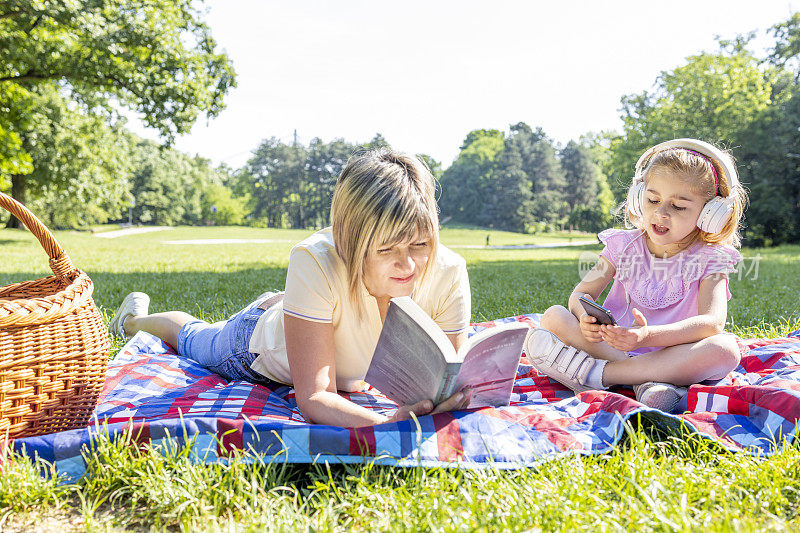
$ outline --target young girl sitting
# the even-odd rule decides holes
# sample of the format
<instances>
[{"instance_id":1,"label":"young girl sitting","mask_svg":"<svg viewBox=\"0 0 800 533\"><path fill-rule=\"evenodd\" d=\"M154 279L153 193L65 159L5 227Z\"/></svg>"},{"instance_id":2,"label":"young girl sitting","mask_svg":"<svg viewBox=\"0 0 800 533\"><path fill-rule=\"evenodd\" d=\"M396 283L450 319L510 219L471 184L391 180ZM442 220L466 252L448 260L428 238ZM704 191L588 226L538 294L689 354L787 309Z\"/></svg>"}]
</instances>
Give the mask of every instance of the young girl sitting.
<instances>
[{"instance_id":1,"label":"young girl sitting","mask_svg":"<svg viewBox=\"0 0 800 533\"><path fill-rule=\"evenodd\" d=\"M175 347L180 355L194 360L227 379L294 385L297 405L308 422L353 427L401 420L431 412L433 406L429 400L401 407L389 418L341 397L336 390L353 391L361 389L392 297L410 296L436 321L457 348L464 341L471 312L471 298L465 260L438 243L438 217L433 176L417 158L384 149L351 157L337 181L331 205L332 227L321 230L296 245L290 253L285 293L266 293L227 321L210 324L180 311L148 314L149 299L145 293L131 293L126 297L110 325L111 331L126 337L142 330L153 334ZM457 409L469 404L469 395L460 391L435 408L435 412Z\"/></svg>"},{"instance_id":2,"label":"young girl sitting","mask_svg":"<svg viewBox=\"0 0 800 533\"><path fill-rule=\"evenodd\" d=\"M732 158L706 142L690 139L678 139L662 143L646 151L638 161L626 207L626 221L634 230L609 229L598 234L605 247L596 265L575 288L569 297L568 308L553 305L542 316L541 328L533 330L526 341L526 351L535 368L577 392L605 388L615 385L633 385L638 400L646 405L668 411L674 409L686 394L685 386L707 380L720 380L738 365L741 356L736 336L724 332L729 298L728 275L740 260L738 227L747 198L739 183ZM583 296L595 301L613 279L613 284L603 304L615 318L618 325L603 325L585 312L578 299Z\"/></svg>"}]
</instances>

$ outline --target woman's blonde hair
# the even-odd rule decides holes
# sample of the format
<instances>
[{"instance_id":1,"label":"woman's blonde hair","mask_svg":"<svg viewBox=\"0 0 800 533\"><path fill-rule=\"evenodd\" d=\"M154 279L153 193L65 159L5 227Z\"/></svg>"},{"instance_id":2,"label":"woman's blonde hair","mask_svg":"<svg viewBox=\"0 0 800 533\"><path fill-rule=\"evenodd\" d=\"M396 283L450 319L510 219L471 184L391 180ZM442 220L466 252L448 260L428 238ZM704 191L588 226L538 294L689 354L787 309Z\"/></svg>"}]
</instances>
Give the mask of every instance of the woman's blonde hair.
<instances>
[{"instance_id":1,"label":"woman's blonde hair","mask_svg":"<svg viewBox=\"0 0 800 533\"><path fill-rule=\"evenodd\" d=\"M654 170L667 172L679 179L684 180L692 190L702 197L707 202L716 196L733 197L733 210L728 221L719 233L711 233L696 229L693 240L714 244L725 244L737 247L741 246L740 223L748 202L747 192L739 183L738 176L731 176L730 180L734 185L732 190L724 176L725 171L722 164L713 158L685 148L671 148L658 153L652 159L643 176L644 182ZM643 224L632 210L630 202L625 203L625 221L627 226L644 230ZM730 153L720 149L723 156L728 158L729 163L726 167L735 170L734 160Z\"/></svg>"},{"instance_id":2,"label":"woman's blonde hair","mask_svg":"<svg viewBox=\"0 0 800 533\"><path fill-rule=\"evenodd\" d=\"M363 284L364 262L369 252L383 246L411 242L415 239L430 239L430 255L420 280L426 276L436 256L438 244L438 210L435 197L435 181L428 167L414 156L387 149L380 149L358 153L352 156L340 174L334 191L331 208L332 233L337 253L344 262L348 278L350 297L360 315L363 311L360 295Z\"/></svg>"}]
</instances>

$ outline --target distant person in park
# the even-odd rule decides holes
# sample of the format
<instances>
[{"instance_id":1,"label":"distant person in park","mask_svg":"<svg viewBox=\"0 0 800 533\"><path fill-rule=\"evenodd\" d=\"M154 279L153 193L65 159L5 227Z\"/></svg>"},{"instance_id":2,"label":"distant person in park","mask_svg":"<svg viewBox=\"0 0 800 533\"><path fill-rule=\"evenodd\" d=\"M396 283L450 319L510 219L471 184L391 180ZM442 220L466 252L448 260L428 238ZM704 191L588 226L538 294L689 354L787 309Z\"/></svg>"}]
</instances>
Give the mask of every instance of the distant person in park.
<instances>
[{"instance_id":1,"label":"distant person in park","mask_svg":"<svg viewBox=\"0 0 800 533\"><path fill-rule=\"evenodd\" d=\"M298 408L309 422L354 427L404 420L412 416L463 408L469 403L469 394L460 391L434 409L430 400L402 406L389 417L357 405L336 392L361 390L392 297L411 296L439 325L457 349L466 338L466 330L471 314L471 297L465 260L439 243L435 181L429 169L415 157L384 149L353 155L337 180L331 207L331 227L321 230L296 245L290 253L285 293L266 293L226 321L210 324L181 311L148 314L149 296L140 292L128 294L110 324L111 331L126 338L140 331L147 331L175 347L180 355L192 359L228 380L243 380L275 386L279 384L294 385Z\"/></svg>"},{"instance_id":2,"label":"distant person in park","mask_svg":"<svg viewBox=\"0 0 800 533\"><path fill-rule=\"evenodd\" d=\"M685 398L687 385L724 378L741 361L738 337L724 332L729 296L728 277L742 257L736 249L740 244L739 225L747 200L731 156L704 141L679 139L659 144L645 152L638 161L625 208L626 225L632 230L608 229L598 235L605 246L596 265L572 291L567 308L557 305L545 310L540 328L532 331L526 341L526 351L534 367L578 393L589 389L605 389L614 385L633 385L638 401L669 412ZM613 280L603 306L616 318L616 325L603 325L587 313L578 299L583 296L595 301Z\"/></svg>"}]
</instances>

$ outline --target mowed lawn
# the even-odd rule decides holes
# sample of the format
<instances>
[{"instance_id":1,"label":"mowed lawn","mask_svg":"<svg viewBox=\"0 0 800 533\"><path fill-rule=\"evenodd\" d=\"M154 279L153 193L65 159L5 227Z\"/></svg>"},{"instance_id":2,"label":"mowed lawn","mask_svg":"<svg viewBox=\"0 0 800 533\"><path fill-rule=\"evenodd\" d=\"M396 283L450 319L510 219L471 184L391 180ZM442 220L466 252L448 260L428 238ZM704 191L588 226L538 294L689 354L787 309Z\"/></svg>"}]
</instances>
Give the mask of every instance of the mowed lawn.
<instances>
[{"instance_id":1,"label":"mowed lawn","mask_svg":"<svg viewBox=\"0 0 800 533\"><path fill-rule=\"evenodd\" d=\"M679 440L632 427L617 451L599 457L564 457L542 463L538 468L512 471L391 468L374 466L272 465L234 458L229 464L200 465L178 450L141 450L122 442L102 442L89 458L91 473L77 484L61 485L40 476L26 460L14 458L2 465L0 476L0 530L161 530L439 530L711 530L798 530L800 491L800 452L796 444L786 445L769 459L729 453L698 439ZM211 321L229 316L266 289L283 289L289 249L311 231L192 227L106 239L84 232L55 232L75 264L95 280L95 300L108 321L126 292L142 289L152 295L151 311L179 309ZM474 322L538 311L563 302L579 278L579 262L600 249L600 245L534 249L483 249L488 234L491 246L592 240L594 235L574 234L531 236L469 228L444 228L441 240L467 258L472 286ZM728 329L745 337L779 336L800 328L800 291L797 278L800 245L766 249L744 249L744 270L732 278ZM49 273L45 253L28 231L0 230L0 285L42 277ZM208 244L169 244L200 239L256 240L261 241Z\"/></svg>"}]
</instances>

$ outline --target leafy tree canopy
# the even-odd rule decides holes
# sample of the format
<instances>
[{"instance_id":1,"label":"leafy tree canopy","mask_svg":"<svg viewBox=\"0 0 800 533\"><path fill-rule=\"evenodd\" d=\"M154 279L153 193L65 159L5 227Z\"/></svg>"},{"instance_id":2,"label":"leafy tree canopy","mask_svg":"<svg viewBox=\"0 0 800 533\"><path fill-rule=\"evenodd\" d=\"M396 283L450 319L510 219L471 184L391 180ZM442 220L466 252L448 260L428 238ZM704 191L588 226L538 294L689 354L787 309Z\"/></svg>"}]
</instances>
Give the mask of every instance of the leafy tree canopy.
<instances>
[{"instance_id":1,"label":"leafy tree canopy","mask_svg":"<svg viewBox=\"0 0 800 533\"><path fill-rule=\"evenodd\" d=\"M37 164L25 180L30 197L27 202L55 226L85 225L89 223L104 222L109 218L117 218L129 197L126 176L130 175L130 135L119 127L109 125L99 117L78 112L60 93L53 82L35 87L30 94L36 97L36 106L32 107L28 116L30 126L23 139L23 148ZM24 191L17 189L11 192L20 201L26 200Z\"/></svg>"},{"instance_id":2,"label":"leafy tree canopy","mask_svg":"<svg viewBox=\"0 0 800 533\"><path fill-rule=\"evenodd\" d=\"M486 191L493 171L505 147L505 134L498 130L472 130L465 139L458 157L448 169L443 172L440 181L442 192L439 202L444 219L451 216L455 221L475 222L477 216L483 209Z\"/></svg>"},{"instance_id":3,"label":"leafy tree canopy","mask_svg":"<svg viewBox=\"0 0 800 533\"><path fill-rule=\"evenodd\" d=\"M586 147L572 140L561 150L561 164L566 182L565 199L571 210L580 205L588 206L594 203L598 195L598 183L600 175L600 170L593 160L590 150Z\"/></svg>"},{"instance_id":4,"label":"leafy tree canopy","mask_svg":"<svg viewBox=\"0 0 800 533\"><path fill-rule=\"evenodd\" d=\"M609 166L612 171L611 183L618 201L623 201L638 156L650 146L669 139L684 137L698 138L728 146L734 145L740 132L771 104L777 70L763 67L758 59L744 48L748 38L740 38L734 41L721 41L719 52L688 56L686 64L659 76L652 91L622 97L623 134L611 142L612 161Z\"/></svg>"},{"instance_id":5,"label":"leafy tree canopy","mask_svg":"<svg viewBox=\"0 0 800 533\"><path fill-rule=\"evenodd\" d=\"M780 66L784 66L790 62L794 62L797 68L797 59L800 54L800 13L794 13L788 20L773 26L772 31L776 41L769 58L772 63Z\"/></svg>"},{"instance_id":6,"label":"leafy tree canopy","mask_svg":"<svg viewBox=\"0 0 800 533\"><path fill-rule=\"evenodd\" d=\"M95 164L99 159L81 147L100 146L107 142L106 133L97 120L114 124L120 106L138 112L146 124L158 130L170 143L176 135L189 131L201 111L211 118L223 110L223 96L236 80L229 58L216 50L216 45L193 0L6 0L0 4L0 188L10 188L14 197L25 203L29 185L38 193L56 198L59 191L84 190L88 175L110 185L103 191L111 203L121 203L129 186L111 169L120 165ZM72 162L72 166L91 165L93 172L68 172L68 166L53 166L53 159ZM124 150L115 155L107 154L100 159L121 158ZM67 134L68 125L81 123L73 132ZM12 217L8 226L18 227L18 221Z\"/></svg>"},{"instance_id":7,"label":"leafy tree canopy","mask_svg":"<svg viewBox=\"0 0 800 533\"><path fill-rule=\"evenodd\" d=\"M233 67L226 55L216 50L216 44L192 0L149 0L145 2L132 2L128 0L5 0L0 8L0 82L16 84L26 88L44 81L58 81L71 95L91 109L102 107L109 111L112 98L124 106L141 113L145 122L171 141L175 134L188 132L201 110L213 118L223 109L223 96L235 83Z\"/></svg>"}]
</instances>

